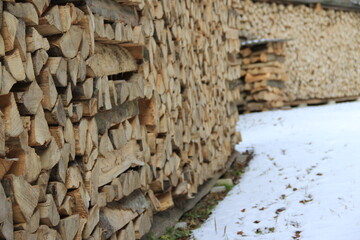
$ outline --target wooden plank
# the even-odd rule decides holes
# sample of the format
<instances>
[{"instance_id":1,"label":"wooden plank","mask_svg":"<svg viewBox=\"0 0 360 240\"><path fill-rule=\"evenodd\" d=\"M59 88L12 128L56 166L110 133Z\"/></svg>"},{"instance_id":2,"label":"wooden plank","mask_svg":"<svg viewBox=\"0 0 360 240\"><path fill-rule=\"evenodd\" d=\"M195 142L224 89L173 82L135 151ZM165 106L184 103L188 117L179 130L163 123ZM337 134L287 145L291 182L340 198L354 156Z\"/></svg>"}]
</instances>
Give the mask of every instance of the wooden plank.
<instances>
[{"instance_id":1,"label":"wooden plank","mask_svg":"<svg viewBox=\"0 0 360 240\"><path fill-rule=\"evenodd\" d=\"M319 3L324 8L339 10L356 11L360 11L360 6L350 1L329 0L256 0L254 1L263 2L273 2L283 4L315 4Z\"/></svg>"},{"instance_id":2,"label":"wooden plank","mask_svg":"<svg viewBox=\"0 0 360 240\"><path fill-rule=\"evenodd\" d=\"M355 101L359 99L360 99L360 96L351 96L347 97L331 98L317 99L313 99L301 100L301 99L289 102L285 102L284 106L295 106L303 104L316 105L320 104L324 104L330 101L338 102Z\"/></svg>"}]
</instances>

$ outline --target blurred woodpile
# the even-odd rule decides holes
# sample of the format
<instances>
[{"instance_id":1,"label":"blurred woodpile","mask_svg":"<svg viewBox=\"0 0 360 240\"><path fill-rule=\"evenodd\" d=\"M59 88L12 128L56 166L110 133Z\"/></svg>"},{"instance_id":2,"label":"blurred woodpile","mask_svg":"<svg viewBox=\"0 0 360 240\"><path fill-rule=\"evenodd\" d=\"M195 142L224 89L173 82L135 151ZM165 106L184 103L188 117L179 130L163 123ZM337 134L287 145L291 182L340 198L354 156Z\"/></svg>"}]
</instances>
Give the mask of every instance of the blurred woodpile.
<instances>
[{"instance_id":1,"label":"blurred woodpile","mask_svg":"<svg viewBox=\"0 0 360 240\"><path fill-rule=\"evenodd\" d=\"M286 44L285 51L286 58L285 63L286 68L289 74L289 79L286 83L285 89L290 101L305 99L319 99L356 96L360 96L360 70L359 66L360 48L360 14L357 12L329 10L322 9L319 5L315 8L310 7L303 5L287 5L271 3L245 1L241 1L239 6L234 10L240 15L241 29L241 35L248 39L271 38L294 39Z\"/></svg>"},{"instance_id":2,"label":"blurred woodpile","mask_svg":"<svg viewBox=\"0 0 360 240\"><path fill-rule=\"evenodd\" d=\"M283 62L285 61L284 50L284 42L271 41L267 42L265 38L265 40L255 44L253 40L248 42L252 45L245 45L241 50L240 55L242 62L242 79L242 95L245 98L243 103L239 106L241 111L248 112L261 111L278 108L284 106L285 96L285 82L289 79Z\"/></svg>"},{"instance_id":3,"label":"blurred woodpile","mask_svg":"<svg viewBox=\"0 0 360 240\"><path fill-rule=\"evenodd\" d=\"M241 97L236 82L240 77L241 63L229 64L228 57L239 53L240 48L239 31L240 25L238 13L232 10L238 5L237 1L210 0L80 0L76 1L58 0L9 0L0 2L0 60L0 239L119 239L123 240L140 239L150 228L153 214L172 207L177 198L192 198L199 186L225 166L240 136L235 129L238 118L236 105Z\"/></svg>"}]
</instances>

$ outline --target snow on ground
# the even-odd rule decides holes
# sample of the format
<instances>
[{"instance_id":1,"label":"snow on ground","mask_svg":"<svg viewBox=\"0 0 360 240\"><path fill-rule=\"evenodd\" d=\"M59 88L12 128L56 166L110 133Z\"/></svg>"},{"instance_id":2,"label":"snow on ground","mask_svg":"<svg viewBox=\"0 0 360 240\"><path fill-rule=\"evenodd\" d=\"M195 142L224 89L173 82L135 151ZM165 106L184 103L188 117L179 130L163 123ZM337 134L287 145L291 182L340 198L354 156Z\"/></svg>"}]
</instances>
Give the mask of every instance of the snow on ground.
<instances>
[{"instance_id":1,"label":"snow on ground","mask_svg":"<svg viewBox=\"0 0 360 240\"><path fill-rule=\"evenodd\" d=\"M284 111L275 111L249 114L241 117L238 127L242 134L244 142L237 146L237 150L242 151L250 147L254 147L256 156L250 163L247 171L243 176L240 182L216 208L212 215L201 228L193 232L195 239L202 240L239 239L290 240L294 239L315 240L360 240L360 102L302 108Z\"/></svg>"}]
</instances>

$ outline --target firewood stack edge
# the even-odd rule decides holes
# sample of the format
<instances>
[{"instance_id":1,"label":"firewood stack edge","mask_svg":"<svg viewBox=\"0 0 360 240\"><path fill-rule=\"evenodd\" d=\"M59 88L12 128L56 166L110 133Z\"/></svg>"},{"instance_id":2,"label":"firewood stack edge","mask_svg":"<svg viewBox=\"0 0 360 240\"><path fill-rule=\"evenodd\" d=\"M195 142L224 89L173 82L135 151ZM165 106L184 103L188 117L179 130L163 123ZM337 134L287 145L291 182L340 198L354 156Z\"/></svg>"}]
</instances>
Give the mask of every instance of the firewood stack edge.
<instances>
[{"instance_id":1,"label":"firewood stack edge","mask_svg":"<svg viewBox=\"0 0 360 240\"><path fill-rule=\"evenodd\" d=\"M329 9L322 9L320 5L312 7L301 4L297 5L262 2L255 2L244 0L234 9L241 17L241 35L249 39L272 38L293 40L286 43L285 52L285 66L289 75L285 90L289 98L289 102L298 100L325 99L360 96L360 70L359 66L360 38L360 13L353 11L344 11Z\"/></svg>"},{"instance_id":2,"label":"firewood stack edge","mask_svg":"<svg viewBox=\"0 0 360 240\"><path fill-rule=\"evenodd\" d=\"M238 106L242 112L249 112L269 110L283 107L286 99L285 84L288 78L284 64L285 59L284 50L285 39L260 39L258 40L249 40L241 43L243 46L241 50L240 55L242 62L241 66L242 70L241 75L242 85L241 90L242 96L246 99Z\"/></svg>"},{"instance_id":3,"label":"firewood stack edge","mask_svg":"<svg viewBox=\"0 0 360 240\"><path fill-rule=\"evenodd\" d=\"M240 64L229 64L228 57L240 51L239 14L231 11L237 1L213 0L188 0L184 1L166 0L81 0L74 1L58 0L5 0L0 2L0 65L0 239L140 239L150 228L154 214L172 207L178 198L191 198L196 194L198 187L225 166L240 136L235 128L238 117L236 105L241 93L233 82L240 78Z\"/></svg>"}]
</instances>

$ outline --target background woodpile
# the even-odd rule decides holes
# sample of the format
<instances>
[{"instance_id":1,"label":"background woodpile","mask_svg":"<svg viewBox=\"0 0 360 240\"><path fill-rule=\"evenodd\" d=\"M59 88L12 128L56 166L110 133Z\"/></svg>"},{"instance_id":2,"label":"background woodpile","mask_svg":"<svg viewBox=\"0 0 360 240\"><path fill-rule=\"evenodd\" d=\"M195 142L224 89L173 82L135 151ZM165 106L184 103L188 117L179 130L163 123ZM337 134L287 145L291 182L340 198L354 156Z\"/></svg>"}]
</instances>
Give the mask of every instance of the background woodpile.
<instances>
[{"instance_id":1,"label":"background woodpile","mask_svg":"<svg viewBox=\"0 0 360 240\"><path fill-rule=\"evenodd\" d=\"M329 10L316 9L301 5L294 6L290 5L263 3L254 3L250 1L240 1L240 7L235 10L241 15L242 28L240 33L248 39L269 38L273 38L294 39L286 44L285 52L286 56L286 67L289 73L289 81L286 82L286 90L289 100L302 99L325 98L331 98L349 96L360 96L360 70L359 66L360 50L360 13Z\"/></svg>"},{"instance_id":2,"label":"background woodpile","mask_svg":"<svg viewBox=\"0 0 360 240\"><path fill-rule=\"evenodd\" d=\"M240 62L229 64L228 60L240 50L238 13L231 10L235 5L232 1L218 0L188 0L184 1L166 0L88 0L84 1L48 0L0 1L1 30L0 41L1 66L0 73L0 239L139 239L149 230L153 215L172 206L177 198L188 198L197 192L197 188L225 165L240 137L235 128L238 117L236 106L239 96L236 82L240 77Z\"/></svg>"},{"instance_id":3,"label":"background woodpile","mask_svg":"<svg viewBox=\"0 0 360 240\"><path fill-rule=\"evenodd\" d=\"M284 50L284 42L267 42L243 47L240 53L242 64L242 95L245 96L245 100L242 105L242 111L249 112L260 111L277 108L284 106L285 96L285 83L288 78L285 67L283 63L285 61Z\"/></svg>"}]
</instances>

